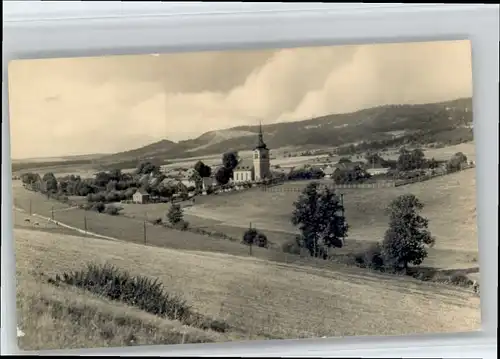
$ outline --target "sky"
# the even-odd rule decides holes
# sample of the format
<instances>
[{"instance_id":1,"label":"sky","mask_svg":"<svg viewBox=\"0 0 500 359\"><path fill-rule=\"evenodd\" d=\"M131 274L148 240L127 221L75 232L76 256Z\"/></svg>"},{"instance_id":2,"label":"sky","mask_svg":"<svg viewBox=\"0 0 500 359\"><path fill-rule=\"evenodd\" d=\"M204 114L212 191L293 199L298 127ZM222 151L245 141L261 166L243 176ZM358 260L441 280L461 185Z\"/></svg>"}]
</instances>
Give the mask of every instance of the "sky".
<instances>
[{"instance_id":1,"label":"sky","mask_svg":"<svg viewBox=\"0 0 500 359\"><path fill-rule=\"evenodd\" d=\"M135 148L163 139L177 141L196 137L208 131L243 125L252 125L301 120L334 113L343 113L385 104L404 104L437 102L472 96L471 50L469 41L434 42L337 46L251 51L204 52L32 60L19 60L9 63L8 73L11 146L11 155L14 159L100 153L111 153Z\"/></svg>"}]
</instances>

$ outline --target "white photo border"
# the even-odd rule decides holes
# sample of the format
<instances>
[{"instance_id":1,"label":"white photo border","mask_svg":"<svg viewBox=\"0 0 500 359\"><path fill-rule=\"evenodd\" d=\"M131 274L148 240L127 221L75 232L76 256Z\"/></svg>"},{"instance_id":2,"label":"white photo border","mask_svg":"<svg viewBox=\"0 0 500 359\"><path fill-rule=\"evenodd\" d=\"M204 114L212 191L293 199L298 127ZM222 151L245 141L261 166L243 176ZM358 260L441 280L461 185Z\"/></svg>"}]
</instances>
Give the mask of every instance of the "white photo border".
<instances>
[{"instance_id":1,"label":"white photo border","mask_svg":"<svg viewBox=\"0 0 500 359\"><path fill-rule=\"evenodd\" d=\"M32 353L18 350L16 337L15 262L12 217L11 171L7 87L7 65L12 59L69 57L216 50L276 48L323 45L465 39L471 39L473 76L473 116L477 158L477 219L478 223L482 321L482 331L468 333L395 337L363 337L305 340L256 341L252 342L44 351L43 354L107 355L232 356L325 356L419 357L430 356L476 357L496 353L498 313L497 302L498 270L498 175L499 9L499 5L403 4L212 3L108 2L70 2L6 1L4 5L2 103L2 153L1 320L1 354Z\"/></svg>"}]
</instances>

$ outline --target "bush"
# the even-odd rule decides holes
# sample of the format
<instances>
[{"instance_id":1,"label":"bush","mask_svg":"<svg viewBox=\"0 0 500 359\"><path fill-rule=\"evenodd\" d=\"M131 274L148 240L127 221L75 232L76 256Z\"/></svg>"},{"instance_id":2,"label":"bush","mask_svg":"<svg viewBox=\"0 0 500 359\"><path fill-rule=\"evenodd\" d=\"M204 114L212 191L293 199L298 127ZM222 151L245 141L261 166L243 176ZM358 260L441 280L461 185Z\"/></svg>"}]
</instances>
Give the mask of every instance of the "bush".
<instances>
[{"instance_id":1,"label":"bush","mask_svg":"<svg viewBox=\"0 0 500 359\"><path fill-rule=\"evenodd\" d=\"M174 224L172 224L173 228L175 229L184 231L189 229L189 222L187 221L182 220Z\"/></svg>"},{"instance_id":2,"label":"bush","mask_svg":"<svg viewBox=\"0 0 500 359\"><path fill-rule=\"evenodd\" d=\"M333 175L333 179L335 183L340 185L343 184L355 184L362 183L371 178L371 175L364 169L359 166L355 166L348 169L340 169L335 171Z\"/></svg>"},{"instance_id":3,"label":"bush","mask_svg":"<svg viewBox=\"0 0 500 359\"><path fill-rule=\"evenodd\" d=\"M177 204L172 204L167 214L167 218L170 224L172 225L176 225L182 221L183 219L183 212L181 207Z\"/></svg>"},{"instance_id":4,"label":"bush","mask_svg":"<svg viewBox=\"0 0 500 359\"><path fill-rule=\"evenodd\" d=\"M129 305L137 307L149 313L156 315L173 319L178 319L187 318L191 310L184 300L176 296L170 295L163 290L161 283L146 277L136 276L132 276L127 272L123 272L111 265L102 265L88 264L86 268L80 271L68 272L63 273L62 277L56 275L55 280L51 280L55 284L62 283L82 288L96 294L102 295L112 300L119 301Z\"/></svg>"},{"instance_id":5,"label":"bush","mask_svg":"<svg viewBox=\"0 0 500 359\"><path fill-rule=\"evenodd\" d=\"M105 211L106 207L104 203L102 202L96 202L98 203L94 203L91 207L91 210L97 211L97 212L101 213Z\"/></svg>"},{"instance_id":6,"label":"bush","mask_svg":"<svg viewBox=\"0 0 500 359\"><path fill-rule=\"evenodd\" d=\"M371 244L369 248L363 252L355 254L354 257L357 265L364 267L378 270L382 270L385 265L384 258L382 254L382 248L379 243Z\"/></svg>"},{"instance_id":7,"label":"bush","mask_svg":"<svg viewBox=\"0 0 500 359\"><path fill-rule=\"evenodd\" d=\"M122 208L117 207L112 205L107 205L105 208L105 213L111 215L118 215Z\"/></svg>"},{"instance_id":8,"label":"bush","mask_svg":"<svg viewBox=\"0 0 500 359\"><path fill-rule=\"evenodd\" d=\"M297 240L297 239L293 240L290 240L283 243L281 248L284 253L287 253L296 255L300 255L301 253L301 249L300 245Z\"/></svg>"},{"instance_id":9,"label":"bush","mask_svg":"<svg viewBox=\"0 0 500 359\"><path fill-rule=\"evenodd\" d=\"M162 220L161 218L157 218L155 219L150 221L150 223L152 223L154 225L160 225L162 224Z\"/></svg>"},{"instance_id":10,"label":"bush","mask_svg":"<svg viewBox=\"0 0 500 359\"><path fill-rule=\"evenodd\" d=\"M247 245L256 245L263 248L267 248L268 247L268 243L267 236L264 234L258 231L254 228L249 228L244 232L243 237L243 243Z\"/></svg>"},{"instance_id":11,"label":"bush","mask_svg":"<svg viewBox=\"0 0 500 359\"><path fill-rule=\"evenodd\" d=\"M114 301L119 301L131 306L137 307L149 313L174 320L179 320L185 324L201 327L203 329L211 329L217 331L224 332L228 327L225 323L208 319L192 311L190 306L181 297L165 292L161 283L156 279L140 276L134 276L111 265L104 265L88 264L86 268L80 271L66 272L49 279L50 283L57 285L64 284L81 288Z\"/></svg>"},{"instance_id":12,"label":"bush","mask_svg":"<svg viewBox=\"0 0 500 359\"><path fill-rule=\"evenodd\" d=\"M473 283L473 281L467 277L468 276L463 273L458 272L453 274L452 274L450 278L450 283L454 284L455 285L467 287L465 286L471 286Z\"/></svg>"}]
</instances>

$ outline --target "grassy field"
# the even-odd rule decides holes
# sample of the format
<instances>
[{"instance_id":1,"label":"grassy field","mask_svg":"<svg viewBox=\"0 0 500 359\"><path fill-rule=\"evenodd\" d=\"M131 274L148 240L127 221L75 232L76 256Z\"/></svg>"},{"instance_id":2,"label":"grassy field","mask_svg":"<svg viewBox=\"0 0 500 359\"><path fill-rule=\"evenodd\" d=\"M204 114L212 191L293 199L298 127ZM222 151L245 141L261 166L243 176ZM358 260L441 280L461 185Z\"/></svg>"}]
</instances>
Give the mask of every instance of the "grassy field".
<instances>
[{"instance_id":1,"label":"grassy field","mask_svg":"<svg viewBox=\"0 0 500 359\"><path fill-rule=\"evenodd\" d=\"M425 205L424 214L430 221L430 229L436 238L436 244L425 264L441 268L478 268L478 241L475 209L476 205L475 170L471 169L462 172L433 179L429 181L393 188L367 189L347 189L341 191L345 194L346 216L351 227L346 248L340 252L354 250L363 243L381 240L389 222L384 210L391 200L402 194L414 193ZM250 224L262 230L272 243L280 244L294 237L296 230L290 222L293 203L307 182L286 183L267 192L258 189L196 198L196 205L188 205L184 208L187 219L192 226L225 233L235 238L241 238L243 232ZM128 205L124 207L124 214L138 218L155 218L164 217L168 209L168 204L152 204L150 205Z\"/></svg>"},{"instance_id":2,"label":"grassy field","mask_svg":"<svg viewBox=\"0 0 500 359\"><path fill-rule=\"evenodd\" d=\"M430 228L437 240L435 248L431 249L425 265L448 269L478 268L477 230L475 220L475 169L470 169L462 172L411 185L394 188L368 189L344 189L347 220L351 227L346 247L338 252L352 252L372 241L380 240L387 227L387 219L383 210L391 200L404 193L413 193L426 205L424 213L430 220ZM186 219L192 227L221 232L239 240L250 223L263 231L274 245L279 247L282 243L294 237L296 230L289 221L293 202L307 182L295 182L284 185L267 192L257 189L242 192L222 194L215 196L198 197L195 206L185 206ZM124 214L136 218L113 217L77 209L65 210L67 205L48 199L42 195L24 190L18 181L14 182L14 204L28 211L31 202L32 212L50 217L53 205L56 220L83 229L86 221L88 230L99 234L140 243L144 243L144 231L143 220L165 217L169 204L124 205ZM191 233L180 233L156 226L146 225L146 241L150 244L180 249L216 251L244 256L248 249L238 243L210 238Z\"/></svg>"},{"instance_id":3,"label":"grassy field","mask_svg":"<svg viewBox=\"0 0 500 359\"><path fill-rule=\"evenodd\" d=\"M415 194L425 205L423 214L430 219L430 228L437 238L436 248L470 251L477 251L477 238L475 220L476 194L475 181L475 168L411 185L389 188L363 189L344 189L338 191L344 194L347 220L351 228L350 237L360 240L380 240L387 227L388 219L384 212L388 204L399 195L409 193ZM296 231L290 221L293 204L302 189L307 185L308 181L287 183L264 191L257 189L213 196L200 197L194 206L186 207L187 214L217 221L227 225L245 228L251 222L260 228L276 231Z\"/></svg>"},{"instance_id":4,"label":"grassy field","mask_svg":"<svg viewBox=\"0 0 500 359\"><path fill-rule=\"evenodd\" d=\"M117 242L23 229L15 229L20 326L26 333L20 344L24 349L101 346L115 346L139 344L181 343L182 332L187 333L186 341L224 341L248 339L364 335L396 335L433 332L466 331L479 329L480 320L479 299L460 289L398 277L384 276L353 268L338 270L274 263L260 259L205 252L195 252L158 248L123 242ZM180 294L201 314L225 320L233 329L224 335L182 326L178 323L157 318L137 310L98 298L78 290L52 287L44 282L40 274L48 276L80 268L90 261L113 264L132 273L159 278L170 292Z\"/></svg>"}]
</instances>

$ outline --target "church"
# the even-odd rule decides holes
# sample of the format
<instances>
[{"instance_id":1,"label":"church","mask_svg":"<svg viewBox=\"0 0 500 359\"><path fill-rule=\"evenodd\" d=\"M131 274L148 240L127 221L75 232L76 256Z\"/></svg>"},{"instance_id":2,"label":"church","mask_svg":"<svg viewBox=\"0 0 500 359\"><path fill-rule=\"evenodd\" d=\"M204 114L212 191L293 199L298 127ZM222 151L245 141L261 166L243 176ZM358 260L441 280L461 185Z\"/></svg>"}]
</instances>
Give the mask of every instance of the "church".
<instances>
[{"instance_id":1,"label":"church","mask_svg":"<svg viewBox=\"0 0 500 359\"><path fill-rule=\"evenodd\" d=\"M263 137L262 126L260 123L257 144L253 151L253 160L244 160L240 162L233 172L233 182L237 183L246 182L258 182L264 179L267 179L271 177L270 163L269 150L264 142Z\"/></svg>"}]
</instances>

